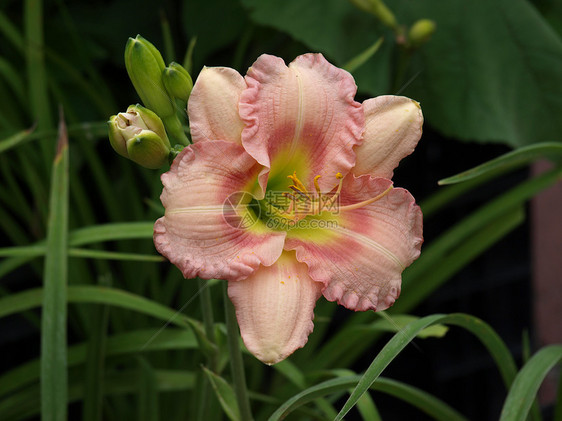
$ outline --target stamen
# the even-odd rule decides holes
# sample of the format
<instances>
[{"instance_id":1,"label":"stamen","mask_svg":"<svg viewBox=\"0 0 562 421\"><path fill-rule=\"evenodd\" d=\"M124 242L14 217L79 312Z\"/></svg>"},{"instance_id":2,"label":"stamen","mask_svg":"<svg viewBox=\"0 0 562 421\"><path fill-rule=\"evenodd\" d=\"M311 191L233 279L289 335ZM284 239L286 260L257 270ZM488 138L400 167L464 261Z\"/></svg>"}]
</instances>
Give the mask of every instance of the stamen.
<instances>
[{"instance_id":1,"label":"stamen","mask_svg":"<svg viewBox=\"0 0 562 421\"><path fill-rule=\"evenodd\" d=\"M378 195L372 198L365 201L341 207L339 207L339 211L342 211L351 210L363 207L368 205L378 200L379 200L388 194L393 188L392 184L390 187L388 187L385 191Z\"/></svg>"},{"instance_id":2,"label":"stamen","mask_svg":"<svg viewBox=\"0 0 562 421\"><path fill-rule=\"evenodd\" d=\"M297 187L293 185L292 185L288 187L290 188L298 194L302 196L305 200L309 201L312 199L303 191L302 191Z\"/></svg>"},{"instance_id":3,"label":"stamen","mask_svg":"<svg viewBox=\"0 0 562 421\"><path fill-rule=\"evenodd\" d=\"M303 192L307 191L306 190L306 186L305 188L304 184L297 178L296 171L292 174L294 175L288 175L287 178L291 179L296 187Z\"/></svg>"},{"instance_id":4,"label":"stamen","mask_svg":"<svg viewBox=\"0 0 562 421\"><path fill-rule=\"evenodd\" d=\"M337 173L336 174L336 179L339 179L340 181L336 191L334 194L332 198L327 201L329 207L332 207L335 202L338 198L341 192L343 183L343 175L339 172Z\"/></svg>"},{"instance_id":5,"label":"stamen","mask_svg":"<svg viewBox=\"0 0 562 421\"><path fill-rule=\"evenodd\" d=\"M314 177L314 183L315 189L319 197L321 196L321 191L318 183L318 179L321 178L321 175L318 175Z\"/></svg>"}]
</instances>

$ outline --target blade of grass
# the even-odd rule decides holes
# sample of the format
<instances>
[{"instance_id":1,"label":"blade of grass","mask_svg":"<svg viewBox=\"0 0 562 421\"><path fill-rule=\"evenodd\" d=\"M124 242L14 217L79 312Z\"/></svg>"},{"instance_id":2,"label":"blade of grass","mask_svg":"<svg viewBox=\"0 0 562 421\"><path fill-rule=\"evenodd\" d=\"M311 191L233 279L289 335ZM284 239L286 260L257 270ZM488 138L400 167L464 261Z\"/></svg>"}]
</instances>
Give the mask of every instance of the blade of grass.
<instances>
[{"instance_id":1,"label":"blade of grass","mask_svg":"<svg viewBox=\"0 0 562 421\"><path fill-rule=\"evenodd\" d=\"M541 384L548 372L558 363L562 360L562 345L552 345L541 349L527 362L519 372L516 377L505 401L500 417L500 421L525 421Z\"/></svg>"},{"instance_id":2,"label":"blade of grass","mask_svg":"<svg viewBox=\"0 0 562 421\"><path fill-rule=\"evenodd\" d=\"M242 420L239 409L235 393L233 389L224 378L203 367L203 370L215 393L219 402L225 413L231 421L238 421Z\"/></svg>"},{"instance_id":3,"label":"blade of grass","mask_svg":"<svg viewBox=\"0 0 562 421\"><path fill-rule=\"evenodd\" d=\"M162 9L160 12L160 21L162 33L164 48L164 56L166 63L170 63L175 60L175 53L174 48L173 37L171 31L170 24L164 11Z\"/></svg>"},{"instance_id":4,"label":"blade of grass","mask_svg":"<svg viewBox=\"0 0 562 421\"><path fill-rule=\"evenodd\" d=\"M39 414L38 388L33 386L24 390L17 394L9 397L0 403L0 416L2 420L25 420ZM104 396L126 395L138 393L140 378L138 370L125 370L116 373L112 373L107 375L104 380ZM191 371L167 370L156 370L154 373L155 385L155 389L162 392L183 391L192 390L194 386L194 375ZM75 402L81 400L85 394L84 390L83 379L79 376L71 380L69 391L69 402ZM117 419L128 419L127 417Z\"/></svg>"},{"instance_id":5,"label":"blade of grass","mask_svg":"<svg viewBox=\"0 0 562 421\"><path fill-rule=\"evenodd\" d=\"M413 339L420 330L437 323L454 325L462 327L474 334L483 344L491 355L497 365L505 385L508 389L516 375L516 366L512 356L505 344L489 326L478 318L464 314L458 314L444 315L436 314L414 321L405 327L393 337L375 357L334 421L341 421L346 414L351 410L358 400L371 386L390 363Z\"/></svg>"},{"instance_id":6,"label":"blade of grass","mask_svg":"<svg viewBox=\"0 0 562 421\"><path fill-rule=\"evenodd\" d=\"M421 390L403 383L385 378L379 377L375 383L371 386L372 389L392 395L414 406L438 420L443 421L466 421L466 418L448 405L436 398ZM275 411L267 421L278 421L283 419L290 413L301 406L318 398L334 393L344 391L355 386L360 380L362 376L351 376L337 378L325 381L309 388L288 400Z\"/></svg>"},{"instance_id":7,"label":"blade of grass","mask_svg":"<svg viewBox=\"0 0 562 421\"><path fill-rule=\"evenodd\" d=\"M471 238L457 247L430 272L426 275L418 276L416 283L411 280L408 270L403 274L403 295L388 312L392 315L408 312L420 302L422 294L428 294L471 260L482 253L524 221L524 213L522 208L517 208L481 227L477 231ZM319 351L309 366L316 369L332 367L336 364L340 366L349 366L379 337L373 329L375 323L367 325L363 320L369 316L365 313L353 314L353 322L346 328L341 330L328 341ZM417 285L422 282L429 284ZM366 336L370 340L365 340Z\"/></svg>"},{"instance_id":8,"label":"blade of grass","mask_svg":"<svg viewBox=\"0 0 562 421\"><path fill-rule=\"evenodd\" d=\"M0 30L4 36L14 47L22 53L25 49L25 43L23 37L18 28L5 14L0 11Z\"/></svg>"},{"instance_id":9,"label":"blade of grass","mask_svg":"<svg viewBox=\"0 0 562 421\"><path fill-rule=\"evenodd\" d=\"M10 62L4 58L0 57L0 73L9 85L19 101L21 105L25 105L27 100L26 97L24 82L21 76Z\"/></svg>"},{"instance_id":10,"label":"blade of grass","mask_svg":"<svg viewBox=\"0 0 562 421\"><path fill-rule=\"evenodd\" d=\"M438 184L443 185L454 184L467 181L491 173L495 176L523 166L532 162L539 158L550 158L559 160L562 156L562 145L558 142L548 142L529 145L507 153L499 157L477 166L471 169L450 177L440 180Z\"/></svg>"},{"instance_id":11,"label":"blade of grass","mask_svg":"<svg viewBox=\"0 0 562 421\"><path fill-rule=\"evenodd\" d=\"M63 119L61 114L58 144L53 168L47 239L47 250L45 258L43 306L42 311L41 344L41 404L43 420L62 420L66 419L68 391L67 381L66 356L67 347L66 340L67 304L67 253L68 219L68 139Z\"/></svg>"},{"instance_id":12,"label":"blade of grass","mask_svg":"<svg viewBox=\"0 0 562 421\"><path fill-rule=\"evenodd\" d=\"M27 77L29 85L29 103L32 116L37 122L38 128L42 130L52 128L52 122L48 95L47 78L44 60L43 21L43 4L42 0L26 0L24 14L25 26ZM50 142L41 142L40 149L42 150L45 163L51 161L52 154L51 149L52 146Z\"/></svg>"},{"instance_id":13,"label":"blade of grass","mask_svg":"<svg viewBox=\"0 0 562 421\"><path fill-rule=\"evenodd\" d=\"M82 421L101 421L103 414L103 382L105 371L105 365L107 338L107 330L109 314L109 307L102 305L89 309L92 320L91 336L88 342L87 349L84 380L84 398L82 416Z\"/></svg>"},{"instance_id":14,"label":"blade of grass","mask_svg":"<svg viewBox=\"0 0 562 421\"><path fill-rule=\"evenodd\" d=\"M114 288L103 287L99 286L68 286L67 293L68 302L73 303L82 303L105 304L138 312L139 313L151 316L167 323L182 327L187 328L194 324L199 326L202 332L204 330L202 325L199 321L192 319L177 311L147 298ZM0 299L0 318L36 307L40 306L43 300L43 294L44 292L42 288L35 288L11 295Z\"/></svg>"},{"instance_id":15,"label":"blade of grass","mask_svg":"<svg viewBox=\"0 0 562 421\"><path fill-rule=\"evenodd\" d=\"M197 342L192 332L188 329L166 328L157 335L155 329L147 329L128 332L107 337L105 356L110 357L144 352L168 350L188 350L197 348ZM6 396L27 385L38 382L40 371L40 360L36 359L22 365L0 376L0 397ZM68 347L68 367L72 368L83 364L87 359L89 341Z\"/></svg>"},{"instance_id":16,"label":"blade of grass","mask_svg":"<svg viewBox=\"0 0 562 421\"><path fill-rule=\"evenodd\" d=\"M410 311L440 286L470 262L487 250L525 221L524 209L519 206L490 221L485 225L479 227L474 233L444 254L435 255L429 254L440 246L440 241L447 240L447 235L454 234L454 230L444 235L426 249L426 258L434 263L433 269L427 269L424 273L414 272L414 266L411 271L406 271L403 275L403 289L409 292L401 297L389 312L392 314Z\"/></svg>"},{"instance_id":17,"label":"blade of grass","mask_svg":"<svg viewBox=\"0 0 562 421\"><path fill-rule=\"evenodd\" d=\"M146 359L142 357L138 357L140 376L140 384L138 396L138 414L137 419L140 421L158 421L158 388L155 371Z\"/></svg>"},{"instance_id":18,"label":"blade of grass","mask_svg":"<svg viewBox=\"0 0 562 421\"><path fill-rule=\"evenodd\" d=\"M226 282L224 282L223 289L223 296L225 308L226 322L228 334L227 337L231 368L235 394L237 399L241 417L245 421L251 421L253 418L247 392L244 368L239 339L240 335L236 318L235 309L228 296Z\"/></svg>"},{"instance_id":19,"label":"blade of grass","mask_svg":"<svg viewBox=\"0 0 562 421\"><path fill-rule=\"evenodd\" d=\"M378 51L384 40L381 36L378 40L365 50L355 57L348 62L342 67L349 72L352 73L362 66L366 62Z\"/></svg>"},{"instance_id":20,"label":"blade of grass","mask_svg":"<svg viewBox=\"0 0 562 421\"><path fill-rule=\"evenodd\" d=\"M111 252L102 250L96 250L77 248L68 248L68 256L73 257L110 260L145 261L143 262L160 262L164 261L164 257L157 255L147 255L132 253ZM0 257L36 257L44 255L47 249L47 245L35 245L33 246L12 247L4 248L0 248Z\"/></svg>"}]
</instances>

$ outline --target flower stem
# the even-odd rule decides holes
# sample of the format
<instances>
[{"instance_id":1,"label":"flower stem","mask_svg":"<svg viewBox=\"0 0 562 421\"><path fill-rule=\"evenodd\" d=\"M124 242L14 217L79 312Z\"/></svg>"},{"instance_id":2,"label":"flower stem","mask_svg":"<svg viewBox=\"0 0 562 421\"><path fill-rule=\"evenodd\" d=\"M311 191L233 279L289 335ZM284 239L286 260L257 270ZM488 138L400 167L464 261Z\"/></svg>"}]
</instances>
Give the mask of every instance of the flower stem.
<instances>
[{"instance_id":1,"label":"flower stem","mask_svg":"<svg viewBox=\"0 0 562 421\"><path fill-rule=\"evenodd\" d=\"M200 295L202 311L202 317L206 335L209 341L214 344L216 343L215 339L214 328L214 320L212 308L212 303L210 291L207 281L198 278L198 286L200 291Z\"/></svg>"},{"instance_id":2,"label":"flower stem","mask_svg":"<svg viewBox=\"0 0 562 421\"><path fill-rule=\"evenodd\" d=\"M232 374L234 385L234 389L238 403L241 419L248 421L253 421L247 390L242 355L239 344L239 340L240 336L236 319L235 309L228 296L227 289L227 284L225 281L223 289L228 340L228 344Z\"/></svg>"}]
</instances>

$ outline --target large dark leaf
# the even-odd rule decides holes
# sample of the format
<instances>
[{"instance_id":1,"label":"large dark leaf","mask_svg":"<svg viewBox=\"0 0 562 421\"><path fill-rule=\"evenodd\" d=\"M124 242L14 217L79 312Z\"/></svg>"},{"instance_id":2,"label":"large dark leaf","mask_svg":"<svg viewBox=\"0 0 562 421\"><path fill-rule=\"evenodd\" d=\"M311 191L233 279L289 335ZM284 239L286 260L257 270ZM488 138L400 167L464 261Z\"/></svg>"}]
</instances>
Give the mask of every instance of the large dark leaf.
<instances>
[{"instance_id":1,"label":"large dark leaf","mask_svg":"<svg viewBox=\"0 0 562 421\"><path fill-rule=\"evenodd\" d=\"M358 10L346 1L342 0L242 0L242 4L249 10L251 19L258 24L271 27L287 33L296 40L305 44L314 52L321 52L336 65L342 66L356 56L376 42L382 34L381 28L373 17ZM391 42L385 42L381 48L376 54L354 73L361 91L373 94L382 94L388 92L390 73Z\"/></svg>"},{"instance_id":2,"label":"large dark leaf","mask_svg":"<svg viewBox=\"0 0 562 421\"><path fill-rule=\"evenodd\" d=\"M561 140L562 119L557 118L562 112L562 41L541 16L526 0L451 0L446 2L434 0L402 0L388 3L398 16L400 22L409 25L421 18L432 18L437 24L437 30L430 42L413 55L409 75L418 75L404 93L421 102L428 123L448 136L466 140L503 142L515 146L539 142ZM356 9L348 2L341 0L241 0L256 23L270 26L287 33L313 50L322 52L338 65L342 65L374 42L381 32L373 17ZM395 42L388 34L383 48L354 74L360 90L371 95L390 93L392 79L396 73L391 57ZM406 76L397 86L407 82Z\"/></svg>"},{"instance_id":3,"label":"large dark leaf","mask_svg":"<svg viewBox=\"0 0 562 421\"><path fill-rule=\"evenodd\" d=\"M431 41L422 48L414 63L415 70L422 72L408 90L408 94L421 101L428 122L446 135L466 140L501 141L516 146L545 141L561 140L562 119L557 117L562 113L562 41L531 5L526 0L454 0L443 2L428 0L413 1L403 0L401 16L406 23L425 16L437 22L437 31Z\"/></svg>"}]
</instances>

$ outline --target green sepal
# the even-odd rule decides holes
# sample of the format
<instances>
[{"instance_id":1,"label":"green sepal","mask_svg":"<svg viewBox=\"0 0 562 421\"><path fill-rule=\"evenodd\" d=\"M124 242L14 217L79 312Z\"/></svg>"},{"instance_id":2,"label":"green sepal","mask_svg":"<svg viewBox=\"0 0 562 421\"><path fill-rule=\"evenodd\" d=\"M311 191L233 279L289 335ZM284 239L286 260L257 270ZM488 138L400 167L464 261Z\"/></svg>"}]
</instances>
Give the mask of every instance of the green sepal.
<instances>
[{"instance_id":1,"label":"green sepal","mask_svg":"<svg viewBox=\"0 0 562 421\"><path fill-rule=\"evenodd\" d=\"M127 141L127 150L129 155L129 159L144 167L152 169L158 169L165 165L167 161L170 149L165 145L160 137L155 133L144 129L141 133L132 138Z\"/></svg>"}]
</instances>

